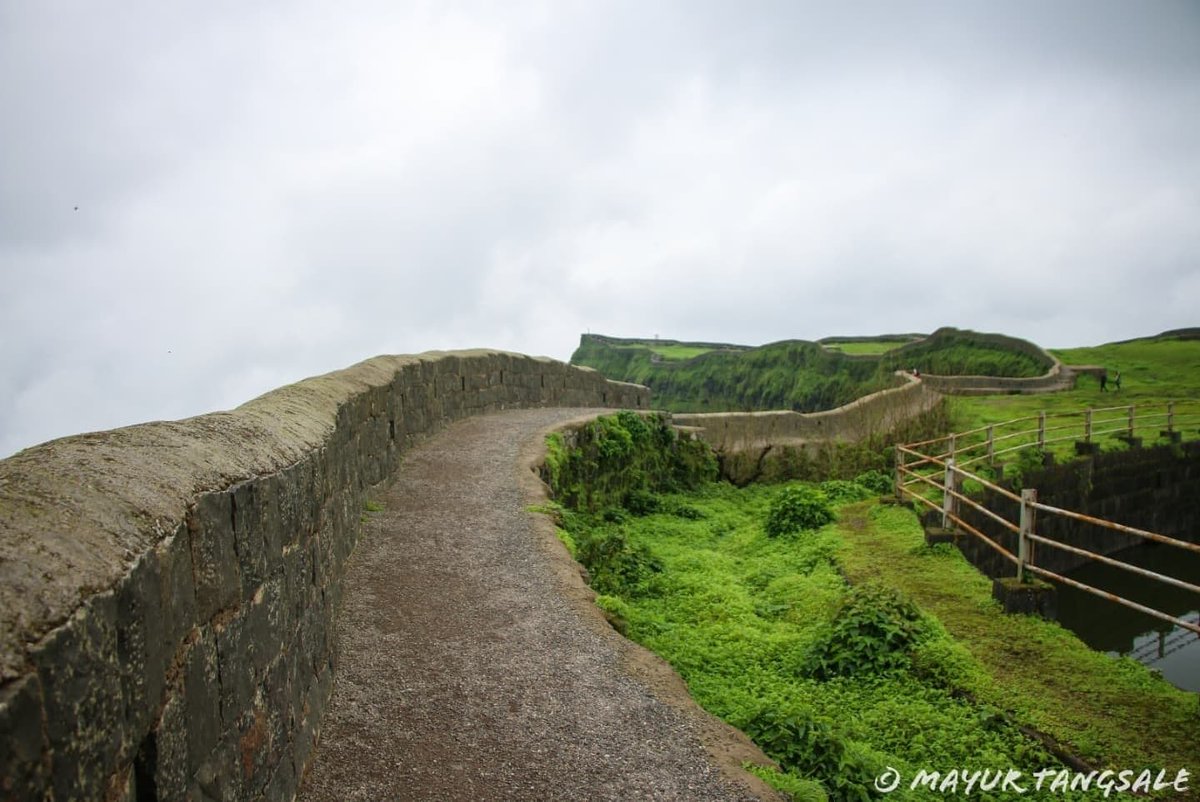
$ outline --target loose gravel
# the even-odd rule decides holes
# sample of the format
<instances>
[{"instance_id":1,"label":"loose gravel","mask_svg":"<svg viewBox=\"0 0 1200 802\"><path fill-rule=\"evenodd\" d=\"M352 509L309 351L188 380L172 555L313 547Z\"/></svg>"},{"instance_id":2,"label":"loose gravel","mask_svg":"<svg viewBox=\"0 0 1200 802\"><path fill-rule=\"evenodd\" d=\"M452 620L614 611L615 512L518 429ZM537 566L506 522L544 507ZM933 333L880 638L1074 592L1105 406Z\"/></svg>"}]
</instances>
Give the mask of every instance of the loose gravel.
<instances>
[{"instance_id":1,"label":"loose gravel","mask_svg":"<svg viewBox=\"0 0 1200 802\"><path fill-rule=\"evenodd\" d=\"M545 431L581 417L580 409L543 409L505 412L462 420L410 451L389 488L379 493L385 511L371 516L348 570L338 632L340 654L334 693L324 720L316 757L299 793L299 800L738 800L779 799L766 786L739 768L744 760L767 761L742 735L697 709L677 676L659 660L607 627L545 515L528 511L545 490L533 472Z\"/></svg>"}]
</instances>

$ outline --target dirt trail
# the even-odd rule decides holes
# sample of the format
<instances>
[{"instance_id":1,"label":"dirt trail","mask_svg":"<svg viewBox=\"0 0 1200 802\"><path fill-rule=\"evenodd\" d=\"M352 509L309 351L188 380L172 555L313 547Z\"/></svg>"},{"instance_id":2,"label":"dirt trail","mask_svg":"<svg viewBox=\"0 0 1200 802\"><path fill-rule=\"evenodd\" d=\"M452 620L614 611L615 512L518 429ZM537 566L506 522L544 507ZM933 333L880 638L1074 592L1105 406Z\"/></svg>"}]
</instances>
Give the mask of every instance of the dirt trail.
<instances>
[{"instance_id":1,"label":"dirt trail","mask_svg":"<svg viewBox=\"0 0 1200 802\"><path fill-rule=\"evenodd\" d=\"M385 511L372 516L350 565L339 626L340 662L315 761L298 797L303 802L326 800L749 800L778 797L738 767L746 760L766 761L742 735L696 709L678 678L658 660L607 627L545 517L525 511L540 499L541 484L529 468L540 452L541 432L582 415L582 410L544 409L507 412L460 421L411 451L381 500Z\"/></svg>"}]
</instances>

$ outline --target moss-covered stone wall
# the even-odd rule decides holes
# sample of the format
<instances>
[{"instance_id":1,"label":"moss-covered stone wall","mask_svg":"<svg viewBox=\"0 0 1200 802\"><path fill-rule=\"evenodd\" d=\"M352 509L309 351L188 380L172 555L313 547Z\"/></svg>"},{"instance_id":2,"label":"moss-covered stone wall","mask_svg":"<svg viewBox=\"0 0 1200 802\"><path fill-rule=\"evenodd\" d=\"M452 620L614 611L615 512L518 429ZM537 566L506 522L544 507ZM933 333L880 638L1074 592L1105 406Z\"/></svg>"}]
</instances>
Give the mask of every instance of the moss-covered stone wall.
<instances>
[{"instance_id":1,"label":"moss-covered stone wall","mask_svg":"<svg viewBox=\"0 0 1200 802\"><path fill-rule=\"evenodd\" d=\"M649 407L647 388L607 381L593 370L492 350L381 357L270 392L232 411L70 437L31 448L0 462L0 799L11 800L291 799L310 757L337 665L335 632L345 564L354 548L367 491L390 477L406 448L457 418L511 407L552 406Z\"/></svg>"}]
</instances>

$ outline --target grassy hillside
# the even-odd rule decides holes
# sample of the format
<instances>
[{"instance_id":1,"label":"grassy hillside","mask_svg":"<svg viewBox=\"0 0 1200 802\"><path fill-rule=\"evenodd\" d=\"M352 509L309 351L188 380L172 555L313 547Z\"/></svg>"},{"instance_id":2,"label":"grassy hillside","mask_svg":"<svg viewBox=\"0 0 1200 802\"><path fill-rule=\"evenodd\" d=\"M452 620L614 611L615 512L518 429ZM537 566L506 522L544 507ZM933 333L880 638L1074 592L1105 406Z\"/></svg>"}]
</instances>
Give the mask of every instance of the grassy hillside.
<instances>
[{"instance_id":1,"label":"grassy hillside","mask_svg":"<svg viewBox=\"0 0 1200 802\"><path fill-rule=\"evenodd\" d=\"M827 350L812 342L787 341L745 350L711 350L680 362L655 357L654 351L644 345L614 344L586 334L571 359L572 363L593 367L609 378L645 384L653 389L655 405L673 411L722 411L776 409L814 411L833 408L895 383L893 376L880 374L878 360L869 358L857 359Z\"/></svg>"},{"instance_id":2,"label":"grassy hillside","mask_svg":"<svg viewBox=\"0 0 1200 802\"><path fill-rule=\"evenodd\" d=\"M955 431L962 431L1023 417L1033 416L1044 409L1049 414L1134 405L1148 409L1161 408L1169 401L1179 402L1176 412L1180 415L1200 413L1200 335L1168 334L1155 337L1091 347L1057 349L1051 352L1067 365L1099 365L1107 368L1111 386L1103 393L1096 377L1080 375L1073 390L1044 395L1007 395L951 398L951 420ZM1152 428L1138 434L1149 441L1154 440L1161 425L1156 422ZM1117 392L1112 380L1118 370L1122 375L1121 389ZM1196 434L1195 418L1188 426L1190 439Z\"/></svg>"},{"instance_id":3,"label":"grassy hillside","mask_svg":"<svg viewBox=\"0 0 1200 802\"><path fill-rule=\"evenodd\" d=\"M754 348L726 345L609 339L598 335L584 335L570 362L595 368L610 378L644 384L653 389L655 405L672 411L712 412L789 409L804 412L832 409L878 390L897 385L894 370L916 368L926 373L1008 376L1035 376L1044 373L1051 363L1034 347L1005 338L952 329L943 329L915 343L909 338L891 337L830 343L837 349L806 341L785 341Z\"/></svg>"},{"instance_id":4,"label":"grassy hillside","mask_svg":"<svg viewBox=\"0 0 1200 802\"><path fill-rule=\"evenodd\" d=\"M1032 617L1004 615L990 594L991 583L950 546L927 547L913 511L873 500L890 486L888 476L871 472L848 481L739 488L702 481L704 473L687 470L689 492L663 492L644 484L608 497L621 500L609 507L572 508L571 454L562 441L551 443L548 476L565 508L554 508L564 545L587 567L599 604L615 628L663 656L677 669L699 704L748 733L784 770L755 772L801 801L885 799L873 783L891 766L908 782L922 768L936 770L1011 767L1029 779L1041 769L1064 777L1063 751L1101 768L1186 767L1193 757L1200 712L1195 695L1179 691L1131 659L1114 660L1092 651L1059 625ZM577 461L594 480L609 471L620 480L640 474L660 438L653 427L627 416L594 426ZM1096 799L1100 794L1043 792L1030 799ZM897 799L939 799L943 793L904 790ZM673 462L676 444L671 442L661 458Z\"/></svg>"}]
</instances>

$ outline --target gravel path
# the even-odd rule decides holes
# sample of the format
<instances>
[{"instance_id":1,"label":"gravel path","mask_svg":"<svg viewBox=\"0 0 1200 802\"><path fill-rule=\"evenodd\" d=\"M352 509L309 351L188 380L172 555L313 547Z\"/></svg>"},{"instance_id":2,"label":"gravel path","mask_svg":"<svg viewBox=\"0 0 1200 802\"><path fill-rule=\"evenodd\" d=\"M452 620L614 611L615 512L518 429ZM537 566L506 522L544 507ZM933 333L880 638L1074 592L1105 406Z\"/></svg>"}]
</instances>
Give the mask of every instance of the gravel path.
<instances>
[{"instance_id":1,"label":"gravel path","mask_svg":"<svg viewBox=\"0 0 1200 802\"><path fill-rule=\"evenodd\" d=\"M543 487L532 472L544 431L581 416L580 409L542 409L499 413L460 421L411 451L380 500L386 510L371 517L350 564L339 628L340 662L314 765L305 780L299 800L749 800L778 797L738 768L744 760L766 761L741 735L695 708L678 678L658 660L606 627L546 516L526 512Z\"/></svg>"}]
</instances>

